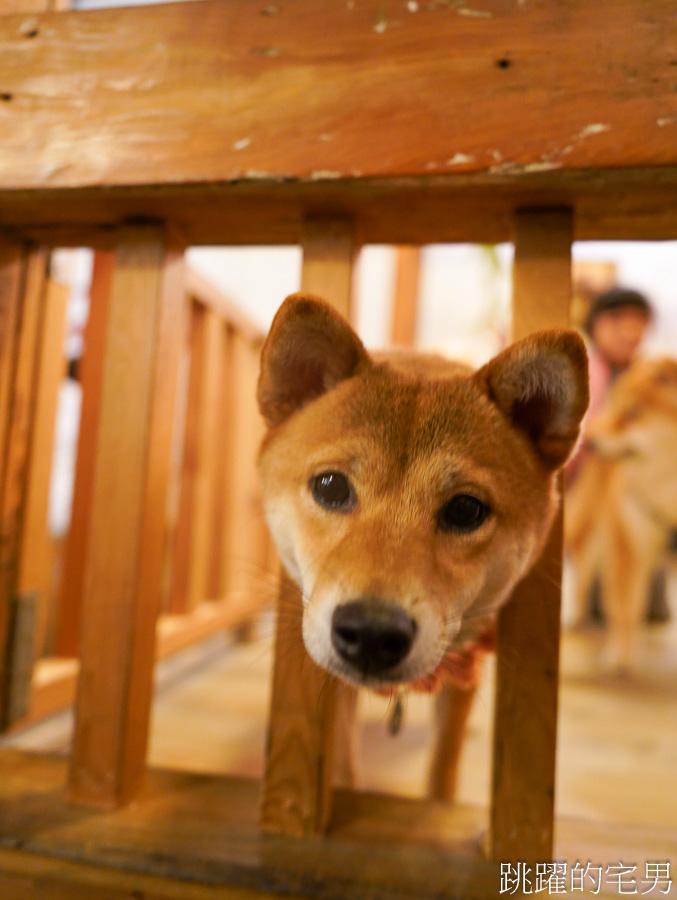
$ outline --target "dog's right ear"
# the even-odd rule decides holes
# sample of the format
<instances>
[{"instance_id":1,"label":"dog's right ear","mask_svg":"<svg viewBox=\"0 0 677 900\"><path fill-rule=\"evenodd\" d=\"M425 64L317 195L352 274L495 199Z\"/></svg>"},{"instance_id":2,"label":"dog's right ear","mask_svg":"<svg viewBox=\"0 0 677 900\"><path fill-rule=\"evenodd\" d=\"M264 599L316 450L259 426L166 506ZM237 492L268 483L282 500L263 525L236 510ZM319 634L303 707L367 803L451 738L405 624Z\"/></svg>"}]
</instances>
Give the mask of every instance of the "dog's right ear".
<instances>
[{"instance_id":1,"label":"dog's right ear","mask_svg":"<svg viewBox=\"0 0 677 900\"><path fill-rule=\"evenodd\" d=\"M303 406L370 365L370 359L361 341L349 325L329 304L317 297L303 294L295 294L288 297L277 312L262 351L257 397L260 410L269 428L278 425Z\"/></svg>"}]
</instances>

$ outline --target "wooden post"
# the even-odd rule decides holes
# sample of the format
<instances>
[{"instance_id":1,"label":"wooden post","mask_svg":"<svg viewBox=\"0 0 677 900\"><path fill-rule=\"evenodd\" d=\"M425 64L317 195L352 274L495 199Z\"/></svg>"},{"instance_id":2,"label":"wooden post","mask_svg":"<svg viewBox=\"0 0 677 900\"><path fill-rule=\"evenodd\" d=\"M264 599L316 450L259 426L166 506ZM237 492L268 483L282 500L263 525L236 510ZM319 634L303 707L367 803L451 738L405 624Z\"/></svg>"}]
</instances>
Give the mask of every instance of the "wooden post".
<instances>
[{"instance_id":1,"label":"wooden post","mask_svg":"<svg viewBox=\"0 0 677 900\"><path fill-rule=\"evenodd\" d=\"M14 641L23 598L17 594L22 539L38 370L38 361L46 282L47 256L43 251L30 251L19 245L0 241L0 627L0 730L24 713L23 704L28 695L32 646L24 639L19 649ZM16 659L18 650L30 656L28 667ZM15 678L21 668L24 684L17 686Z\"/></svg>"},{"instance_id":2,"label":"wooden post","mask_svg":"<svg viewBox=\"0 0 677 900\"><path fill-rule=\"evenodd\" d=\"M392 340L393 345L407 347L413 347L415 342L419 292L421 250L419 246L397 246L395 286L393 307Z\"/></svg>"},{"instance_id":3,"label":"wooden post","mask_svg":"<svg viewBox=\"0 0 677 900\"><path fill-rule=\"evenodd\" d=\"M215 599L213 588L214 546L219 543L215 530L220 478L219 467L222 463L219 457L220 417L226 361L223 354L223 336L225 326L219 314L209 305L202 305L196 296L190 303L189 374L180 476L179 512L174 533L168 612L183 613L191 610L207 599Z\"/></svg>"},{"instance_id":4,"label":"wooden post","mask_svg":"<svg viewBox=\"0 0 677 900\"><path fill-rule=\"evenodd\" d=\"M222 376L222 338L223 323L213 310L207 308L202 311L202 345L200 355L191 359L191 377L195 366L199 389L196 414L191 419L195 432L188 437L194 444L195 453L192 490L191 519L189 524L187 587L187 607L190 611L209 597L208 587L212 545L214 540L213 524L214 520L217 453L218 418Z\"/></svg>"},{"instance_id":5,"label":"wooden post","mask_svg":"<svg viewBox=\"0 0 677 900\"><path fill-rule=\"evenodd\" d=\"M72 657L77 656L79 644L81 608L88 547L90 515L96 458L110 296L115 258L113 252L97 251L94 256L89 313L84 335L84 348L80 369L82 396L75 477L69 530L66 536L56 637L56 651L59 656Z\"/></svg>"},{"instance_id":6,"label":"wooden post","mask_svg":"<svg viewBox=\"0 0 677 900\"><path fill-rule=\"evenodd\" d=\"M354 691L319 669L308 655L303 644L301 630L302 608L298 589L283 572L278 601L278 616L267 759L263 790L261 821L263 830L300 836L326 830L331 814L331 798L334 762L337 751L334 724L341 706L354 706ZM312 220L306 223L303 241L302 291L322 296L348 318L351 312L351 292L355 243L352 222Z\"/></svg>"},{"instance_id":7,"label":"wooden post","mask_svg":"<svg viewBox=\"0 0 677 900\"><path fill-rule=\"evenodd\" d=\"M25 514L18 579L18 591L20 595L35 594L38 604L34 646L36 659L44 653L52 592L52 573L54 562L54 543L48 528L49 499L56 417L60 385L65 373L64 343L69 289L64 285L49 280L46 289L44 318L41 330L35 404L35 417L31 450Z\"/></svg>"},{"instance_id":8,"label":"wooden post","mask_svg":"<svg viewBox=\"0 0 677 900\"><path fill-rule=\"evenodd\" d=\"M202 379L203 371L200 361L204 350L206 309L197 303L189 300L187 305L189 321L188 332L188 381L185 412L183 442L180 466L179 501L178 515L174 531L171 561L171 581L167 607L167 612L174 614L185 613L189 607L192 530L195 502L195 490L198 470L199 446L200 399L202 395Z\"/></svg>"},{"instance_id":9,"label":"wooden post","mask_svg":"<svg viewBox=\"0 0 677 900\"><path fill-rule=\"evenodd\" d=\"M491 857L497 861L545 862L552 857L558 684L561 588L562 520L560 513L541 558L532 572L517 586L512 598L500 614L498 631L496 697L491 824ZM573 216L569 209L518 212L516 218L513 315L515 339L535 330L567 326L569 318Z\"/></svg>"},{"instance_id":10,"label":"wooden post","mask_svg":"<svg viewBox=\"0 0 677 900\"><path fill-rule=\"evenodd\" d=\"M92 495L90 533L84 583L79 684L70 779L70 798L88 804L112 807L128 800L138 785L145 763L165 522L165 507L177 369L182 336L183 298L182 255L166 252L162 228L151 226L121 228L116 249L104 359L100 417Z\"/></svg>"},{"instance_id":11,"label":"wooden post","mask_svg":"<svg viewBox=\"0 0 677 900\"><path fill-rule=\"evenodd\" d=\"M248 592L262 607L265 597L265 568L268 556L265 521L261 502L256 461L257 450L264 433L264 425L256 405L256 385L259 367L260 345L233 329L229 328L225 331L227 372L222 399L223 409L220 446L223 480L220 493L222 518L220 553L220 588L222 596L237 598ZM252 611L257 607L252 601Z\"/></svg>"}]
</instances>

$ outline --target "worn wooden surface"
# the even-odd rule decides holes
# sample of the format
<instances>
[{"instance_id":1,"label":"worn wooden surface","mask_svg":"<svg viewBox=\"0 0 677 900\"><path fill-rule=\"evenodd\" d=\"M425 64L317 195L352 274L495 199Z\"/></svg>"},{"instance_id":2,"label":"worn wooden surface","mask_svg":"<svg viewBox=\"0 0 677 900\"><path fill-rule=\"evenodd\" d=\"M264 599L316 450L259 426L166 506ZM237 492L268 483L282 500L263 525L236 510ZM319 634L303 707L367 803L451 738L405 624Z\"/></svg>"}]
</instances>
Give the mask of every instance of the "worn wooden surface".
<instances>
[{"instance_id":1,"label":"worn wooden surface","mask_svg":"<svg viewBox=\"0 0 677 900\"><path fill-rule=\"evenodd\" d=\"M242 900L275 900L280 895L265 891L251 890L221 885L208 885L171 878L91 865L16 851L0 850L0 893L4 900L26 900L33 897L40 900L141 900ZM300 900L299 896L288 895L288 900Z\"/></svg>"},{"instance_id":2,"label":"worn wooden surface","mask_svg":"<svg viewBox=\"0 0 677 900\"><path fill-rule=\"evenodd\" d=\"M52 618L50 609L52 599L54 553L54 541L48 526L49 500L56 419L59 391L66 368L64 345L67 307L69 292L67 287L50 280L46 286L45 307L40 338L33 434L31 445L26 502L17 587L19 594L35 592L38 602L34 646L36 659L45 654L48 624Z\"/></svg>"},{"instance_id":3,"label":"worn wooden surface","mask_svg":"<svg viewBox=\"0 0 677 900\"><path fill-rule=\"evenodd\" d=\"M496 895L499 878L498 867L481 859L476 842L472 847L466 835L477 833L485 815L478 811L391 797L338 792L333 840L300 840L261 834L257 820L259 784L254 780L150 770L146 786L132 806L118 811L85 810L65 803L63 786L66 764L63 760L2 750L0 755L3 777L0 787L0 844L11 838L26 852L41 858L70 859L81 863L206 884L326 900L342 900L348 896L357 900L429 900L442 896L455 900L488 900Z\"/></svg>"},{"instance_id":4,"label":"worn wooden surface","mask_svg":"<svg viewBox=\"0 0 677 900\"><path fill-rule=\"evenodd\" d=\"M562 554L562 520L559 514L540 561L515 590L509 603L500 612L497 639L497 661L490 855L497 860L546 860L552 856L557 725ZM571 210L535 211L516 215L513 312L513 336L518 339L535 330L568 325L571 290L571 247L573 224Z\"/></svg>"},{"instance_id":5,"label":"worn wooden surface","mask_svg":"<svg viewBox=\"0 0 677 900\"><path fill-rule=\"evenodd\" d=\"M413 347L415 343L417 320L419 312L419 292L421 261L421 248L414 246L399 246L397 250L391 340L393 345L408 347Z\"/></svg>"},{"instance_id":6,"label":"worn wooden surface","mask_svg":"<svg viewBox=\"0 0 677 900\"><path fill-rule=\"evenodd\" d=\"M10 17L0 23L0 81L3 93L1 189L224 181L251 178L314 178L418 175L439 172L600 168L677 164L674 52L677 24L672 0L611 0L508 4L495 0L467 6L420 3L414 13L397 0L377 4L315 3L309 0L263 8L246 0L93 11Z\"/></svg>"},{"instance_id":7,"label":"worn wooden surface","mask_svg":"<svg viewBox=\"0 0 677 900\"><path fill-rule=\"evenodd\" d=\"M190 418L191 426L195 428L195 433L190 439L195 443L195 452L193 478L193 495L190 528L190 556L188 569L187 606L189 610L205 600L214 598L209 582L210 569L214 539L215 508L220 499L216 494L218 455L219 402L223 380L223 352L222 336L224 324L214 310L207 308L201 311L202 323L202 343L199 355L191 355L191 374L195 369L199 385L199 394L195 416Z\"/></svg>"},{"instance_id":8,"label":"worn wooden surface","mask_svg":"<svg viewBox=\"0 0 677 900\"><path fill-rule=\"evenodd\" d=\"M270 721L270 732L261 815L262 828L267 831L296 835L310 835L325 828L330 818L335 769L349 756L350 726L347 733L338 734L337 718L354 706L353 690L318 668L306 651L302 636L302 608L299 590L283 571L279 590L276 641ZM303 256L301 287L305 292L323 297L348 319L355 313L352 303L355 240L353 224L349 220L311 219L305 223L302 246Z\"/></svg>"},{"instance_id":9,"label":"worn wooden surface","mask_svg":"<svg viewBox=\"0 0 677 900\"><path fill-rule=\"evenodd\" d=\"M129 797L137 785L143 770L155 644L155 622L159 600L159 573L165 516L162 483L169 457L171 417L167 417L171 387L171 348L162 344L175 304L184 298L169 275L170 263L164 265L164 235L157 229L142 226L121 230L112 281L102 387L100 418L92 496L89 542L84 582L79 680L70 785L73 797L86 802L112 805Z\"/></svg>"},{"instance_id":10,"label":"worn wooden surface","mask_svg":"<svg viewBox=\"0 0 677 900\"><path fill-rule=\"evenodd\" d=\"M362 241L401 243L452 240L499 241L510 237L512 209L532 202L576 206L578 237L673 237L677 229L677 103L674 90L674 48L677 25L672 0L614 0L507 4L493 0L465 7L452 3L418 3L414 13L398 0L377 4L324 3L321 10L310 0L262 8L245 0L5 17L0 22L0 142L2 146L0 221L63 244L111 240L105 227L131 217L175 218L191 243L296 243L308 213L356 217Z\"/></svg>"},{"instance_id":11,"label":"worn wooden surface","mask_svg":"<svg viewBox=\"0 0 677 900\"><path fill-rule=\"evenodd\" d=\"M9 443L12 419L14 374L16 365L17 341L25 273L25 250L18 244L2 240L0 244L0 507L3 511L2 520L2 532L0 580L0 723L5 719L8 697L7 672L10 631L10 607L14 586L15 572L11 570L12 556L16 555L20 535L14 536L8 553L4 550L16 529L10 520L5 521L4 509L5 475L9 459Z\"/></svg>"},{"instance_id":12,"label":"worn wooden surface","mask_svg":"<svg viewBox=\"0 0 677 900\"><path fill-rule=\"evenodd\" d=\"M0 728L7 724L14 686L11 682L9 661L12 654L10 627L10 605L19 598L18 587L25 511L28 489L30 456L34 425L35 400L38 383L40 339L43 319L47 272L47 256L44 251L32 250L1 242L0 247L0 347L2 359L0 363L0 449L2 466L0 475Z\"/></svg>"},{"instance_id":13,"label":"worn wooden surface","mask_svg":"<svg viewBox=\"0 0 677 900\"><path fill-rule=\"evenodd\" d=\"M80 368L82 395L75 473L69 530L66 536L62 575L59 594L59 611L56 635L56 651L60 656L76 657L79 649L80 621L89 536L89 517L93 489L104 366L106 333L108 322L110 293L113 275L114 257L112 252L99 251L94 256L88 317L84 333L84 345Z\"/></svg>"},{"instance_id":14,"label":"worn wooden surface","mask_svg":"<svg viewBox=\"0 0 677 900\"><path fill-rule=\"evenodd\" d=\"M338 682L318 667L305 650L301 631L302 607L298 589L283 571L279 590L272 691L266 752L266 763L261 804L261 827L264 832L302 837L309 837L326 828L332 809L332 792L335 739L334 728L340 691Z\"/></svg>"},{"instance_id":15,"label":"worn wooden surface","mask_svg":"<svg viewBox=\"0 0 677 900\"><path fill-rule=\"evenodd\" d=\"M256 461L258 447L265 431L256 403L256 385L258 377L261 338L253 342L238 330L228 327L223 333L226 374L223 387L218 456L218 465L222 473L220 489L222 519L220 533L218 579L220 595L236 603L249 596L252 608L260 608L274 597L274 585L278 567L270 565L270 539L265 521Z\"/></svg>"},{"instance_id":16,"label":"worn wooden surface","mask_svg":"<svg viewBox=\"0 0 677 900\"><path fill-rule=\"evenodd\" d=\"M196 302L189 302L187 312L188 321L186 354L188 370L179 479L178 513L172 537L171 578L167 609L169 613L179 614L189 610L190 571L192 558L192 529L195 512L195 498L198 473L199 449L199 429L203 373L201 359L205 342L207 309Z\"/></svg>"}]
</instances>

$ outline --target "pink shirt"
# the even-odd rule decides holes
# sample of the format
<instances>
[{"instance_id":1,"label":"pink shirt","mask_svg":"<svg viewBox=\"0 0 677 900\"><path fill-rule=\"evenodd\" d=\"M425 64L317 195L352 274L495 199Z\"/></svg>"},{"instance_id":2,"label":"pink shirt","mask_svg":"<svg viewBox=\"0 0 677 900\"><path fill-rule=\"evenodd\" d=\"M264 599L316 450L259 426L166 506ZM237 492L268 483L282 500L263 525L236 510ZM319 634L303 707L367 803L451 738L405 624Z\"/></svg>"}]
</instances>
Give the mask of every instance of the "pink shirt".
<instances>
[{"instance_id":1,"label":"pink shirt","mask_svg":"<svg viewBox=\"0 0 677 900\"><path fill-rule=\"evenodd\" d=\"M581 425L581 432L582 438L579 442L578 446L566 467L566 482L570 485L575 478L586 455L585 434L587 421L599 411L605 400L613 378L613 373L610 365L602 356L592 344L586 341L589 361L589 373L590 405Z\"/></svg>"}]
</instances>

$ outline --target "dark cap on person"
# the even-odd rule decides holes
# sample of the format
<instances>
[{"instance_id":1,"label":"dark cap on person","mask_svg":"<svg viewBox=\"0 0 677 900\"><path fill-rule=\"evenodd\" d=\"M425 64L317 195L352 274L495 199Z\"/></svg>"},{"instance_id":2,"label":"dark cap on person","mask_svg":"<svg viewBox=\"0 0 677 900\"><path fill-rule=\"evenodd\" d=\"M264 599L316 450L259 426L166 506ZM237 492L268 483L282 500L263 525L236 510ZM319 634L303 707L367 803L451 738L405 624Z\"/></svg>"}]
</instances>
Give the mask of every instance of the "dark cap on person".
<instances>
[{"instance_id":1,"label":"dark cap on person","mask_svg":"<svg viewBox=\"0 0 677 900\"><path fill-rule=\"evenodd\" d=\"M584 324L585 330L590 333L597 317L601 314L609 311L627 308L633 308L643 311L647 319L651 318L653 313L651 305L643 294L633 289L618 287L614 287L596 297L592 303Z\"/></svg>"}]
</instances>

